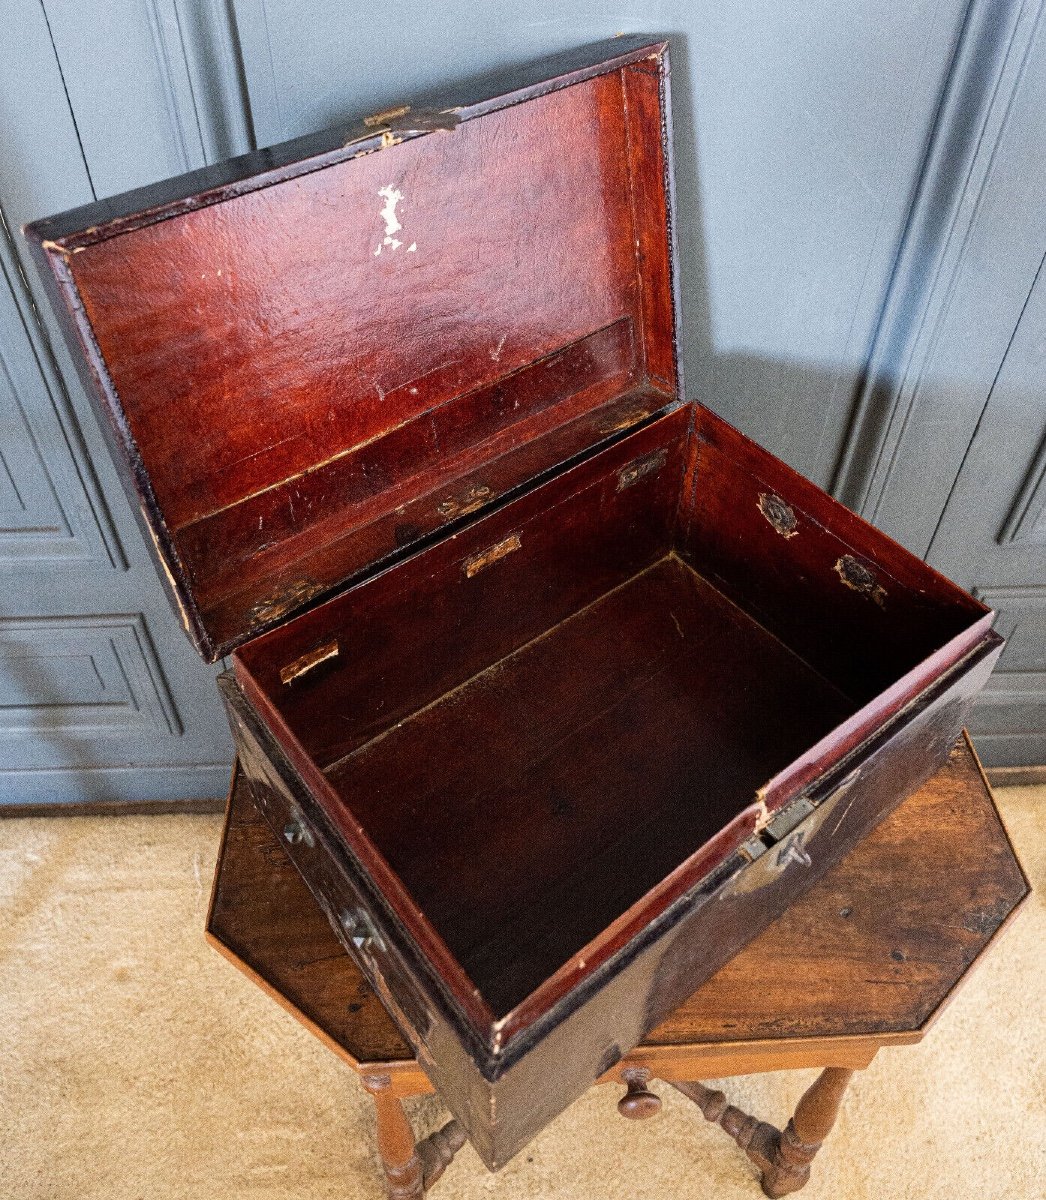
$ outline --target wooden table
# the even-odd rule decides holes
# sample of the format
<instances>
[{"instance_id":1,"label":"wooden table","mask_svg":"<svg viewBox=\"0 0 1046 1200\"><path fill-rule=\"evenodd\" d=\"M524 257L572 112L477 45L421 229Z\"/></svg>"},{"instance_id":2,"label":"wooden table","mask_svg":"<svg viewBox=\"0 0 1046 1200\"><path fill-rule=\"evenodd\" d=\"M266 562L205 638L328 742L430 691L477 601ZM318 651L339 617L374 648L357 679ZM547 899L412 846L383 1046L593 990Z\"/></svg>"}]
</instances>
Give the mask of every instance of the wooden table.
<instances>
[{"instance_id":1,"label":"wooden table","mask_svg":"<svg viewBox=\"0 0 1046 1200\"><path fill-rule=\"evenodd\" d=\"M941 772L904 803L838 865L601 1080L625 1085L618 1109L633 1120L655 1115L661 1102L646 1084L660 1078L694 1100L707 1119L718 1123L759 1166L765 1194L778 1197L801 1188L809 1178L810 1164L831 1127L853 1072L867 1066L881 1047L916 1044L1029 891L972 748L964 736ZM417 1143L399 1101L434 1090L383 1007L341 945L234 771L206 934L211 943L359 1072L376 1105L378 1142L391 1198L421 1197L448 1165L465 1138L456 1120ZM783 1132L744 1113L697 1080L811 1066L823 1069Z\"/></svg>"}]
</instances>

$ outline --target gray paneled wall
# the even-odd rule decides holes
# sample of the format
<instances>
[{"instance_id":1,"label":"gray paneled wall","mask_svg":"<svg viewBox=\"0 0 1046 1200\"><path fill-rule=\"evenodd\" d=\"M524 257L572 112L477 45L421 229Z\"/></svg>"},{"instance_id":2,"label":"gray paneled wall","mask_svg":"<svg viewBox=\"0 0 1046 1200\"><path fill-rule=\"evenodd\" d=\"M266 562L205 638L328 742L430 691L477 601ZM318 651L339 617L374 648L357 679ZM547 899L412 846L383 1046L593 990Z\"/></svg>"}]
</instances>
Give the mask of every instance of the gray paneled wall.
<instances>
[{"instance_id":1,"label":"gray paneled wall","mask_svg":"<svg viewBox=\"0 0 1046 1200\"><path fill-rule=\"evenodd\" d=\"M173 4L118 1L101 5L4 0L0 4L0 266L0 669L0 802L35 804L217 796L226 786L231 750L211 671L201 665L176 625L63 345L40 295L18 228L28 220L191 167L248 144L231 119L196 98L214 94L195 82Z\"/></svg>"},{"instance_id":2,"label":"gray paneled wall","mask_svg":"<svg viewBox=\"0 0 1046 1200\"><path fill-rule=\"evenodd\" d=\"M1046 122L1046 5L1013 1L972 5L884 315L848 452L849 471L840 475L842 498L1000 612L997 625L1009 643L969 726L981 754L990 765L1046 764L1046 271Z\"/></svg>"},{"instance_id":3,"label":"gray paneled wall","mask_svg":"<svg viewBox=\"0 0 1046 1200\"><path fill-rule=\"evenodd\" d=\"M194 797L221 793L231 753L209 671L197 661L171 615L84 398L39 294L18 230L26 220L426 94L447 84L621 32L671 34L688 390L814 478L870 512L897 535L1000 604L1016 636L1005 674L983 710L983 746L996 763L1046 760L1043 713L1043 460L1041 322L1029 296L1042 256L1043 181L1028 165L1043 79L1039 3L881 0L614 5L583 9L535 0L477 5L407 3L389 11L340 0L109 0L102 6L63 0L0 0L0 430L0 803ZM1011 468L990 515L978 497L1000 452ZM986 548L972 562L954 550L974 529ZM1023 397L1021 434L1012 433L1012 395Z\"/></svg>"}]
</instances>

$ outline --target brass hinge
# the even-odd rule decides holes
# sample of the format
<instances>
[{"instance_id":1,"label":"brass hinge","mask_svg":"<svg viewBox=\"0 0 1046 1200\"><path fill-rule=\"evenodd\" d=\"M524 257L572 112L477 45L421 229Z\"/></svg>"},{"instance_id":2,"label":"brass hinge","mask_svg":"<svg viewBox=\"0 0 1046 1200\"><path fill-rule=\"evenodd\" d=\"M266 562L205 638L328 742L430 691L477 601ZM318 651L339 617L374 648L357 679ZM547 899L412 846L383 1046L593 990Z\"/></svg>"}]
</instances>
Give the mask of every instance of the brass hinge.
<instances>
[{"instance_id":1,"label":"brass hinge","mask_svg":"<svg viewBox=\"0 0 1046 1200\"><path fill-rule=\"evenodd\" d=\"M624 490L634 485L644 478L660 471L667 461L668 453L667 449L662 449L637 459L623 467L618 473L617 491Z\"/></svg>"},{"instance_id":2,"label":"brass hinge","mask_svg":"<svg viewBox=\"0 0 1046 1200\"><path fill-rule=\"evenodd\" d=\"M381 136L381 149L400 143L407 136L438 131L453 131L461 121L456 110L412 110L410 105L401 105L363 118L364 131L355 133L343 143L343 148Z\"/></svg>"},{"instance_id":3,"label":"brass hinge","mask_svg":"<svg viewBox=\"0 0 1046 1200\"><path fill-rule=\"evenodd\" d=\"M519 534L513 534L485 550L466 558L463 564L463 570L466 577L471 579L478 573L521 548L521 540Z\"/></svg>"},{"instance_id":4,"label":"brass hinge","mask_svg":"<svg viewBox=\"0 0 1046 1200\"><path fill-rule=\"evenodd\" d=\"M402 105L363 118L363 124L369 128L371 128L388 123L396 118L403 116L411 111L411 105Z\"/></svg>"},{"instance_id":5,"label":"brass hinge","mask_svg":"<svg viewBox=\"0 0 1046 1200\"><path fill-rule=\"evenodd\" d=\"M807 797L800 797L776 814L766 827L763 832L775 842L780 841L795 829L816 807Z\"/></svg>"}]
</instances>

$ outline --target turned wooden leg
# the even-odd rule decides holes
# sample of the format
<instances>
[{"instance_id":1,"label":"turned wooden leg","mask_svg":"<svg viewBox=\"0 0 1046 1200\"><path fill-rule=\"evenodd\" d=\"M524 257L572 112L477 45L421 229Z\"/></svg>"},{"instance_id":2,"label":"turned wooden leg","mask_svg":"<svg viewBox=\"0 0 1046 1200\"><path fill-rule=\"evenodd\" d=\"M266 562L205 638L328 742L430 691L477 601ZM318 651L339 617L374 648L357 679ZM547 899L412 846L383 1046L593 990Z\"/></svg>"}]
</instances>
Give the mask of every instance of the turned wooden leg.
<instances>
[{"instance_id":1,"label":"turned wooden leg","mask_svg":"<svg viewBox=\"0 0 1046 1200\"><path fill-rule=\"evenodd\" d=\"M392 1093L390 1076L368 1076L363 1079L364 1085L373 1097L376 1109L377 1146L386 1177L388 1200L417 1200L424 1195L423 1167L416 1150L415 1138L399 1098Z\"/></svg>"},{"instance_id":2,"label":"turned wooden leg","mask_svg":"<svg viewBox=\"0 0 1046 1200\"><path fill-rule=\"evenodd\" d=\"M400 1099L393 1093L389 1075L363 1076L363 1083L374 1099L376 1110L377 1145L387 1182L388 1200L419 1200L442 1174L466 1140L464 1130L454 1119L420 1142L416 1141Z\"/></svg>"},{"instance_id":3,"label":"turned wooden leg","mask_svg":"<svg viewBox=\"0 0 1046 1200\"><path fill-rule=\"evenodd\" d=\"M778 1198L801 1189L809 1180L811 1162L834 1124L846 1089L854 1073L852 1069L826 1068L803 1095L792 1118L783 1132L729 1104L723 1093L694 1082L675 1082L671 1085L695 1102L707 1119L721 1126L761 1171L763 1192L769 1197Z\"/></svg>"},{"instance_id":4,"label":"turned wooden leg","mask_svg":"<svg viewBox=\"0 0 1046 1200\"><path fill-rule=\"evenodd\" d=\"M727 1102L727 1098L721 1091L713 1090L698 1082L678 1082L670 1081L675 1088L694 1102L707 1120L720 1126L737 1144L764 1174L772 1166L779 1132L776 1128L753 1117Z\"/></svg>"},{"instance_id":5,"label":"turned wooden leg","mask_svg":"<svg viewBox=\"0 0 1046 1200\"><path fill-rule=\"evenodd\" d=\"M417 1151L422 1163L424 1187L426 1191L438 1180L466 1140L464 1129L457 1120L453 1119L417 1144Z\"/></svg>"},{"instance_id":6,"label":"turned wooden leg","mask_svg":"<svg viewBox=\"0 0 1046 1200\"><path fill-rule=\"evenodd\" d=\"M781 1197L800 1189L809 1179L811 1162L834 1125L847 1087L855 1072L850 1069L826 1068L802 1096L792 1117L779 1137L771 1166L763 1172L763 1191L769 1197Z\"/></svg>"}]
</instances>

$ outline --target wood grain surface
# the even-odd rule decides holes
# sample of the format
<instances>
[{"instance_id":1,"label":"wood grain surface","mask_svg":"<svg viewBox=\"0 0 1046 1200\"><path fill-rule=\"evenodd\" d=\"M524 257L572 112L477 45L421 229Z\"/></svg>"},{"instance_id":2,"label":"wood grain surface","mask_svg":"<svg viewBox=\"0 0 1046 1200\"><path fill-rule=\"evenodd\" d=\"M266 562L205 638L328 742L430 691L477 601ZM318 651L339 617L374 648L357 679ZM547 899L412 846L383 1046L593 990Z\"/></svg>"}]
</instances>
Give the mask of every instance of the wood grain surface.
<instances>
[{"instance_id":1,"label":"wood grain surface","mask_svg":"<svg viewBox=\"0 0 1046 1200\"><path fill-rule=\"evenodd\" d=\"M769 1039L783 1048L790 1041L919 1034L1029 890L973 753L964 739L938 774L897 809L802 898L647 1037L637 1053L655 1062L657 1053L717 1045L735 1055L749 1042L755 1056ZM345 951L254 804L242 780L234 776L224 842L217 869L208 935L345 1057L362 1064L411 1063L414 1056Z\"/></svg>"}]
</instances>

